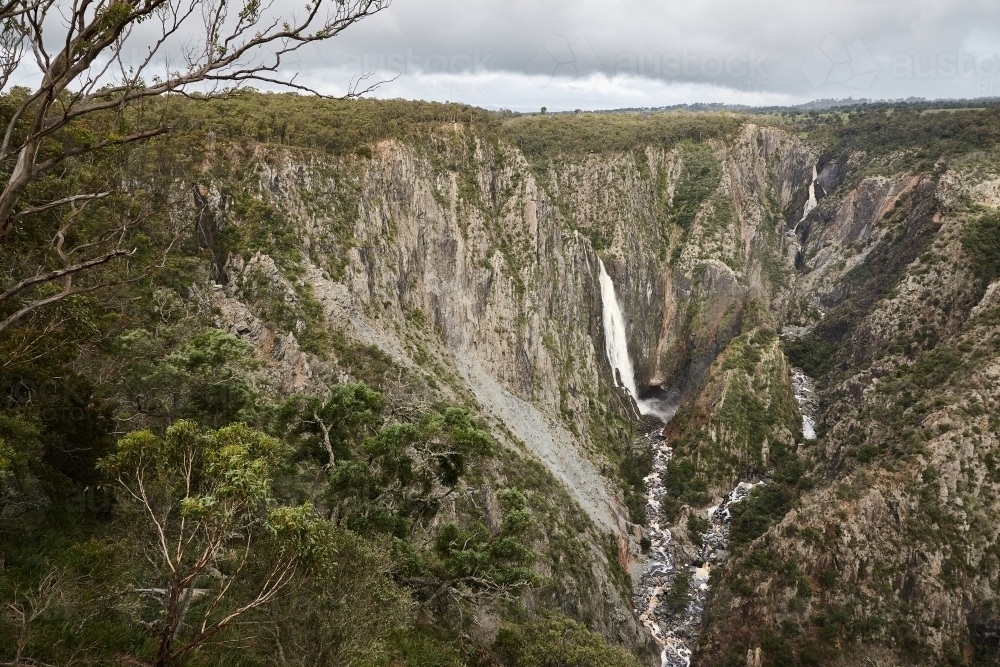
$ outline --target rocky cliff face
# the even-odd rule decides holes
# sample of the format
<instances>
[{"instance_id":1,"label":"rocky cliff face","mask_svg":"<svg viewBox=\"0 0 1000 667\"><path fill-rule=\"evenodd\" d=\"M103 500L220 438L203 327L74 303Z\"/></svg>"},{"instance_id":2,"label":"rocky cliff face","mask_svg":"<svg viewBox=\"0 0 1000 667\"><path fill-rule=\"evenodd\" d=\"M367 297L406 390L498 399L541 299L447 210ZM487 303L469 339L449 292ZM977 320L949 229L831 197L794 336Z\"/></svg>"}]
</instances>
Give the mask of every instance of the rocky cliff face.
<instances>
[{"instance_id":1,"label":"rocky cliff face","mask_svg":"<svg viewBox=\"0 0 1000 667\"><path fill-rule=\"evenodd\" d=\"M319 387L345 369L344 357L375 349L421 388L413 400L468 400L499 427L513 456L538 463L562 486L553 525L580 524L575 536L549 535L551 585L536 595L646 655L652 644L632 612L627 568L641 559L641 528L632 524L617 476L637 415L630 397L618 387L606 356L597 260L603 259L621 301L638 388L682 414L667 430L691 465L700 490L676 498L693 511L715 503L739 481L770 480L776 451L793 452L812 473L788 512L713 579L700 663L793 664L832 642L847 664L862 664L858 638L882 646L888 661L961 652L990 621L997 563L989 517L995 505L996 317L998 295L965 267L964 230L980 209L1000 204L997 184L967 168L919 174L890 158L874 163L861 153L828 154L779 128L744 122L723 138L531 162L513 144L453 122L414 140L386 140L370 147L370 156L328 157L289 149L216 146L196 191L206 240L214 247L217 285L211 292L221 326L253 342L287 392ZM803 444L785 351L789 340L820 378L820 440ZM284 246L248 254L238 241L262 226L283 231ZM564 537L583 548L580 567L559 567ZM811 182L818 206L803 218ZM282 261L290 243L302 256ZM690 556L679 536L676 558Z\"/></svg>"},{"instance_id":2,"label":"rocky cliff face","mask_svg":"<svg viewBox=\"0 0 1000 667\"><path fill-rule=\"evenodd\" d=\"M915 173L890 160L876 168L880 173L860 176L866 157L853 155L827 165L823 172L840 171L824 188L828 196L796 232L799 268L784 318L795 358L820 376L820 439L802 449L815 467L815 487L729 567L714 589L702 660L707 664L819 664L836 659L841 664L989 664L995 654L996 529L987 518L997 511L992 463L996 444L996 288L969 266L979 246L970 233L996 210L996 181L979 169Z\"/></svg>"}]
</instances>

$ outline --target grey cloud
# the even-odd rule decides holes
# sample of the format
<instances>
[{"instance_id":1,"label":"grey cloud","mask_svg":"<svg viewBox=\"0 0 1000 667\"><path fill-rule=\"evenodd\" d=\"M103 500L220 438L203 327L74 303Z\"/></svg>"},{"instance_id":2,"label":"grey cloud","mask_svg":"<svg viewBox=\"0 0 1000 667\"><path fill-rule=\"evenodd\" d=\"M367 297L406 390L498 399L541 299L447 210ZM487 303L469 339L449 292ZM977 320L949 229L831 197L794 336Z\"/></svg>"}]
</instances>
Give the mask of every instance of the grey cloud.
<instances>
[{"instance_id":1,"label":"grey cloud","mask_svg":"<svg viewBox=\"0 0 1000 667\"><path fill-rule=\"evenodd\" d=\"M303 53L296 67L306 71L377 71L402 74L393 85L399 92L412 90L414 78L499 75L565 83L594 76L678 86L696 84L744 95L755 94L802 99L821 97L971 97L1000 92L1000 32L983 27L1000 25L1000 2L977 0L829 0L823 3L798 0L770 0L752 3L738 0L685 1L621 0L603 3L590 0L537 2L489 0L397 0L383 15L367 20L331 42Z\"/></svg>"}]
</instances>

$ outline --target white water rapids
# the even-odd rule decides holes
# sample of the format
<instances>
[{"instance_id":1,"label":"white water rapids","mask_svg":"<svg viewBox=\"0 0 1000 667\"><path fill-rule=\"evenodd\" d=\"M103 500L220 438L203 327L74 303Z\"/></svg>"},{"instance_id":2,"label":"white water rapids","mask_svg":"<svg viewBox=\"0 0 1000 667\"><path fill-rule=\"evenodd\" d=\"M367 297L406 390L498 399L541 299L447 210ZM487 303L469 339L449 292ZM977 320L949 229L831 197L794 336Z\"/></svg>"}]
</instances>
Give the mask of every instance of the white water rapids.
<instances>
[{"instance_id":1,"label":"white water rapids","mask_svg":"<svg viewBox=\"0 0 1000 667\"><path fill-rule=\"evenodd\" d=\"M653 471L645 479L647 494L647 535L651 543L647 562L634 595L635 611L661 647L661 667L689 667L693 645L700 629L702 614L708 593L710 571L725 559L728 537L731 505L746 498L755 485L742 481L725 497L720 505L709 508L703 516L709 520L709 530L702 535L702 545L693 564L675 564L667 551L671 536L662 508L662 499L667 490L663 479L673 451L656 431L646 436L653 442L654 452ZM666 593L670 591L677 576L685 568L691 574L685 607L672 611L661 602Z\"/></svg>"},{"instance_id":2,"label":"white water rapids","mask_svg":"<svg viewBox=\"0 0 1000 667\"><path fill-rule=\"evenodd\" d=\"M675 564L668 552L671 536L661 503L666 492L665 477L673 451L658 428L647 435L653 451L652 471L644 480L646 491L646 535L651 544L645 566L635 590L634 599L635 612L661 648L661 667L689 667L693 646L700 628L703 609L708 594L710 570L725 560L731 515L730 506L747 498L755 484L740 482L720 503L704 512L710 527L701 537L703 542L692 564ZM640 399L628 350L625 319L611 278L599 258L599 274L602 298L605 350L615 378L615 384L624 388L636 403L640 414L654 416L665 423L674 415L661 401ZM815 439L813 415L815 404L812 381L800 369L793 369L793 389L802 414L804 439ZM686 568L691 573L685 608L671 611L662 601L680 572ZM815 208L815 188L816 169L810 191L810 202Z\"/></svg>"},{"instance_id":3,"label":"white water rapids","mask_svg":"<svg viewBox=\"0 0 1000 667\"><path fill-rule=\"evenodd\" d=\"M792 368L792 381L793 391L802 416L802 431L804 440L816 440L815 423L815 390L813 382L801 369Z\"/></svg>"}]
</instances>

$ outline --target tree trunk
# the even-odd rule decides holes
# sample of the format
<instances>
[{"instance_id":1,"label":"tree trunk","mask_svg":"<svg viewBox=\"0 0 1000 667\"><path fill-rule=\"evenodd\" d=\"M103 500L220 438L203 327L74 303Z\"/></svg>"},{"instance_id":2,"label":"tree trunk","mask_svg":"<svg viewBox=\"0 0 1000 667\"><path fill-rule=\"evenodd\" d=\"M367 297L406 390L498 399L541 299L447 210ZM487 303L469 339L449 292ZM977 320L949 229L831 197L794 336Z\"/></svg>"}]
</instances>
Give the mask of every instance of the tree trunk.
<instances>
[{"instance_id":1,"label":"tree trunk","mask_svg":"<svg viewBox=\"0 0 1000 667\"><path fill-rule=\"evenodd\" d=\"M170 586L169 596L167 601L165 618L155 665L159 667L168 667L172 660L173 642L179 622L178 608L180 588L175 576Z\"/></svg>"}]
</instances>

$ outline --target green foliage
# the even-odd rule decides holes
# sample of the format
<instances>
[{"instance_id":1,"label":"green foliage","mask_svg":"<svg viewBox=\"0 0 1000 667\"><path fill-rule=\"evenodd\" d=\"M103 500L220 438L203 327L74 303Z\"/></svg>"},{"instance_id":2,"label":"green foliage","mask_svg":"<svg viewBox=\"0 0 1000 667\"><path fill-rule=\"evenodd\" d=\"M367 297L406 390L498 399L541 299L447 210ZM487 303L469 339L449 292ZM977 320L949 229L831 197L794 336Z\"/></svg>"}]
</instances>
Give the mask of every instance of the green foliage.
<instances>
[{"instance_id":1,"label":"green foliage","mask_svg":"<svg viewBox=\"0 0 1000 667\"><path fill-rule=\"evenodd\" d=\"M689 142L682 145L683 170L675 191L672 203L672 213L674 221L686 231L690 228L702 205L718 187L721 168L709 145Z\"/></svg>"},{"instance_id":2,"label":"green foliage","mask_svg":"<svg viewBox=\"0 0 1000 667\"><path fill-rule=\"evenodd\" d=\"M734 433L732 445L745 447L744 466L751 471L762 467L762 455L763 445L776 421L760 395L741 378L735 377L729 381L726 390L725 402L717 412L715 418Z\"/></svg>"},{"instance_id":3,"label":"green foliage","mask_svg":"<svg viewBox=\"0 0 1000 667\"><path fill-rule=\"evenodd\" d=\"M958 351L945 346L939 346L932 350L920 353L914 363L908 365L904 364L897 368L896 375L908 377L917 386L925 389L937 387L948 380L954 372L960 368L963 355Z\"/></svg>"},{"instance_id":4,"label":"green foliage","mask_svg":"<svg viewBox=\"0 0 1000 667\"><path fill-rule=\"evenodd\" d=\"M539 173L562 160L586 160L591 153L627 153L641 179L653 181L661 217L687 230L709 200L721 218L732 213L714 193L722 171L711 149L732 135L744 119L710 114L589 114L512 117L454 105L389 102L318 102L299 97L240 92L225 100L191 101L172 96L158 102L197 153L205 137L216 141L207 173L194 176L169 153L182 149L163 142L162 175L173 184L207 176L223 197L218 236L204 250L196 239L179 240L185 257L150 275L148 284L123 286L108 304L82 297L63 304L53 318L27 321L23 332L0 339L0 469L55 490L64 480L83 488L97 480L92 463L113 448L112 430L137 428L106 461L111 471L146 460L153 501L175 532L178 518L210 528L241 517L213 568L226 577L241 573L230 590L234 600L248 600L276 562L326 563L242 628L227 628L191 664L268 664L278 661L386 665L457 665L475 660L459 616L447 617L440 602L465 581L479 595L535 583L532 567L543 547L552 587L580 586L565 597L592 595L586 520L570 511L566 492L541 468L497 447L471 412L441 404L415 410L396 394L397 367L386 354L329 331L320 305L300 279L306 256L296 223L261 179L244 138L288 146L317 165L324 185L302 197L306 215L329 222L329 239L311 239L309 259L336 279L359 210L358 173L393 137L430 156L435 176L455 175L461 204L491 206L491 217L510 196L480 187L472 155L519 146ZM683 504L707 505L709 490L751 474L773 480L733 508L732 544L738 564L754 571L784 571L774 551L746 546L782 517L805 486L804 463L779 440L796 433L780 378L766 367L775 337L765 318L748 311L743 332L731 342L719 367L735 380L718 388L726 403L716 414L681 413L664 504L674 518ZM108 646L85 658L93 662L151 659L156 599L133 591L163 583L163 573L141 556L156 530L124 493L110 523L58 516L58 506L38 513L38 532L27 521L4 523L3 604L24 605L47 571L43 564L110 562L124 573L119 581L95 568L82 587L63 587L70 604L51 614L31 645L39 661L61 665L72 654L45 647ZM276 281L263 262L245 276L238 295L275 330L294 332L301 346L367 383L332 386L329 395L296 397L274 406L245 343L204 326L211 316L175 314L193 303L193 290L221 268L230 253L246 262L261 252L273 258L282 276ZM941 136L921 146L947 119L869 112L802 121L802 130L836 148L859 148L917 168L967 147L962 136ZM538 622L505 625L497 655L510 665L633 664L578 626L546 617ZM883 279L874 268L886 265L876 251L868 265L851 273L852 301L817 327L817 334L785 345L788 357L816 378L828 371L846 333L868 310L859 287ZM895 415L910 428L931 408L932 391L965 373L967 352L940 344L881 381L914 415ZM848 623L832 609L780 636L762 629L759 642L769 663L821 661L827 649L847 637ZM995 280L997 221L988 215L969 222L963 242L979 279ZM613 451L632 520L644 519L643 477L650 471L647 451ZM67 188L100 186L108 161L68 167L64 179L44 181L31 195L41 202ZM38 222L0 251L10 277L39 259L25 248L59 221L54 216ZM666 178L647 157L646 148L679 148L684 163L671 208L666 204ZM956 122L994 151L996 112L971 113ZM198 468L195 493L181 496L165 471L182 459ZM628 425L600 413L591 429L609 442L627 439ZM74 636L75 610L101 608L102 631ZM862 462L875 461L890 448L860 438L844 451ZM240 572L231 555L252 524L258 551ZM481 485L519 484L498 494L499 513L479 507ZM503 229L498 249L516 270L522 239ZM808 577L798 570L783 574L801 604L813 595ZM948 509L921 499L920 520L946 525ZM81 221L91 231L126 202L124 197ZM129 591L132 606L113 609L98 590ZM409 588L421 604L421 629L410 628ZM955 555L944 561L959 585L969 564ZM743 570L731 588L750 597L755 579ZM689 584L681 571L669 593L682 606ZM37 388L58 378L73 394L55 397ZM205 608L193 599L181 631L188 632ZM894 634L910 654L920 645L902 625ZM196 589L219 590L215 572L194 579ZM693 513L686 525L697 543L706 523ZM162 195L151 186L131 194L141 204ZM192 448L171 448L182 432L188 419ZM843 592L829 570L823 595ZM800 534L817 546L825 536L811 527ZM76 126L67 141L87 141L88 128ZM606 229L594 229L593 242L611 242ZM861 127L879 131L872 141L855 134ZM412 311L411 325L426 324L424 312ZM7 623L0 645L12 645ZM886 294L880 285L865 300ZM335 153L336 161L309 151Z\"/></svg>"},{"instance_id":5,"label":"green foliage","mask_svg":"<svg viewBox=\"0 0 1000 667\"><path fill-rule=\"evenodd\" d=\"M6 442L0 437L0 480L8 473L12 471L15 465L15 461L18 457L18 452L6 444Z\"/></svg>"},{"instance_id":6,"label":"green foliage","mask_svg":"<svg viewBox=\"0 0 1000 667\"><path fill-rule=\"evenodd\" d=\"M675 575L670 587L664 596L664 604L672 613L676 614L685 610L688 604L690 597L690 587L692 575L689 569L682 567Z\"/></svg>"},{"instance_id":7,"label":"green foliage","mask_svg":"<svg viewBox=\"0 0 1000 667\"><path fill-rule=\"evenodd\" d=\"M792 365L800 368L810 377L818 379L824 377L832 367L837 344L827 341L814 334L808 334L802 338L784 341L785 354Z\"/></svg>"},{"instance_id":8,"label":"green foliage","mask_svg":"<svg viewBox=\"0 0 1000 667\"><path fill-rule=\"evenodd\" d=\"M216 137L244 141L247 137L255 141L315 149L337 155L356 154L361 160L371 157L371 146L385 139L393 138L407 140L454 121L469 123L484 129L497 126L499 119L497 115L469 105L368 99L346 100L318 100L312 97L289 94L260 93L248 90L209 100L189 100L177 96L163 99L160 103L175 122L175 127L187 131L213 132Z\"/></svg>"},{"instance_id":9,"label":"green foliage","mask_svg":"<svg viewBox=\"0 0 1000 667\"><path fill-rule=\"evenodd\" d=\"M793 647L793 643L788 638L777 634L765 628L761 641L761 648L764 659L764 664L769 667L773 666L796 665Z\"/></svg>"},{"instance_id":10,"label":"green foliage","mask_svg":"<svg viewBox=\"0 0 1000 667\"><path fill-rule=\"evenodd\" d=\"M786 486L778 484L756 486L745 500L731 505L730 544L733 549L745 546L762 534L776 521L781 519L792 508L793 496Z\"/></svg>"},{"instance_id":11,"label":"green foliage","mask_svg":"<svg viewBox=\"0 0 1000 667\"><path fill-rule=\"evenodd\" d=\"M875 431L867 441L858 441L850 453L861 463L898 458L908 459L921 451L925 442L935 434L924 428L924 420L933 400L962 383L969 373L971 365L966 355L960 350L945 344L940 344L935 348L915 354L912 362L898 365L892 375L882 378L877 386L879 394L892 398L874 409L873 417L891 429ZM946 422L939 424L942 433L950 427Z\"/></svg>"},{"instance_id":12,"label":"green foliage","mask_svg":"<svg viewBox=\"0 0 1000 667\"><path fill-rule=\"evenodd\" d=\"M629 514L629 520L633 523L641 525L646 522L646 509L647 501L644 478L649 475L652 470L652 461L653 457L651 448L643 448L641 449L628 449L621 458L619 469L619 475L622 480L622 488L624 493Z\"/></svg>"},{"instance_id":13,"label":"green foliage","mask_svg":"<svg viewBox=\"0 0 1000 667\"><path fill-rule=\"evenodd\" d=\"M262 395L250 373L259 366L252 358L253 346L219 329L208 329L186 340L176 341L168 336L157 336L145 330L124 331L115 341L114 352L127 361L118 390L133 419L160 431L176 419L192 419L215 428L240 421L254 422Z\"/></svg>"},{"instance_id":14,"label":"green foliage","mask_svg":"<svg viewBox=\"0 0 1000 667\"><path fill-rule=\"evenodd\" d=\"M797 124L812 140L821 141L835 151L862 151L872 156L903 155L907 166L915 170L932 171L940 157L955 158L974 152L992 149L1000 143L1000 110L995 106L955 113L922 113L916 106L881 103L852 110L845 119L840 113L800 120Z\"/></svg>"},{"instance_id":15,"label":"green foliage","mask_svg":"<svg viewBox=\"0 0 1000 667\"><path fill-rule=\"evenodd\" d=\"M40 439L41 431L40 426L37 422L27 419L25 414L12 411L0 411L0 475L8 473L14 473L22 476L27 473L29 462L38 462L43 447Z\"/></svg>"},{"instance_id":16,"label":"green foliage","mask_svg":"<svg viewBox=\"0 0 1000 667\"><path fill-rule=\"evenodd\" d=\"M302 349L326 359L332 342L322 305L316 298L310 284L302 280L304 253L300 232L279 206L273 204L268 190L259 191L259 174L241 165L234 168L235 173L221 174L219 180L223 197L232 202L225 212L228 218L212 241L212 250L219 266L232 256L239 256L247 267L237 275L240 299L255 307L258 316L275 330L294 333ZM343 229L332 229L321 238L324 245L313 258L319 266L323 266L335 277L340 278L344 267L342 259L353 242L352 230L356 212L349 197L339 190L326 194L328 199L349 199L312 214L325 218L331 226L336 222Z\"/></svg>"},{"instance_id":17,"label":"green foliage","mask_svg":"<svg viewBox=\"0 0 1000 667\"><path fill-rule=\"evenodd\" d=\"M748 333L744 327L744 333L732 340L727 348L723 367L725 370L736 369L742 370L751 376L755 373L760 362L764 351L769 348L777 336L772 327L753 327Z\"/></svg>"},{"instance_id":18,"label":"green foliage","mask_svg":"<svg viewBox=\"0 0 1000 667\"><path fill-rule=\"evenodd\" d=\"M162 439L148 431L134 431L121 439L113 453L99 462L98 467L128 491L130 497L144 505L160 504L164 506L153 511L153 516L169 516L177 511L177 519L187 518L213 523L231 521L242 513L265 508L271 497L271 483L282 453L280 442L242 424L232 425L216 431L203 432L193 421L179 421L170 426Z\"/></svg>"},{"instance_id":19,"label":"green foliage","mask_svg":"<svg viewBox=\"0 0 1000 667\"><path fill-rule=\"evenodd\" d=\"M705 505L710 501L707 491L707 483L701 475L697 474L693 463L690 459L676 457L671 459L664 474L664 487L666 491L661 502L663 510L671 523L676 520L682 504L688 504L695 507Z\"/></svg>"},{"instance_id":20,"label":"green foliage","mask_svg":"<svg viewBox=\"0 0 1000 667\"><path fill-rule=\"evenodd\" d=\"M22 549L28 544L18 530L4 530L5 567L0 573L0 599L4 600L6 613L0 617L0 660L24 663L68 664L75 661L93 664L110 661L116 653L134 653L142 648L142 638L125 611L134 595L128 576L135 565L122 557L122 551L98 542L69 543L67 536L53 537L43 531L35 532L33 549ZM62 517L57 526L65 533L75 533L77 528L68 517ZM38 544L40 536L46 543Z\"/></svg>"},{"instance_id":21,"label":"green foliage","mask_svg":"<svg viewBox=\"0 0 1000 667\"><path fill-rule=\"evenodd\" d=\"M298 506L274 503L273 481L286 452L279 441L240 423L207 432L188 420L172 424L161 439L148 430L132 432L120 439L114 452L97 464L124 493L120 499L130 522L145 527L132 533L136 549L153 568L145 575L165 593L157 616L163 618L156 662L165 665L179 660L248 611L265 606L301 573L326 570L335 566L331 524L319 518L309 502ZM210 604L195 603L194 589L208 589ZM222 577L208 576L215 571Z\"/></svg>"},{"instance_id":22,"label":"green foliage","mask_svg":"<svg viewBox=\"0 0 1000 667\"><path fill-rule=\"evenodd\" d=\"M688 535L691 540L696 546L701 547L703 543L704 536L711 528L711 524L707 519L696 513L690 513L687 518L687 529Z\"/></svg>"},{"instance_id":23,"label":"green foliage","mask_svg":"<svg viewBox=\"0 0 1000 667\"><path fill-rule=\"evenodd\" d=\"M532 585L539 580L531 568L538 555L523 544L523 538L534 522L525 497L519 490L505 489L498 493L498 501L504 515L500 526L494 533L479 522L471 522L463 528L450 521L439 528L434 541L434 553L438 559L427 569L441 581L460 582L474 588L489 588L510 591Z\"/></svg>"},{"instance_id":24,"label":"green foliage","mask_svg":"<svg viewBox=\"0 0 1000 667\"><path fill-rule=\"evenodd\" d=\"M375 667L466 667L467 659L454 637L429 628L419 626L408 632L399 632L391 636L384 652L370 663Z\"/></svg>"},{"instance_id":25,"label":"green foliage","mask_svg":"<svg viewBox=\"0 0 1000 667\"><path fill-rule=\"evenodd\" d=\"M293 397L283 409L287 413L282 419L293 422L291 426L298 445L300 456L310 458L322 464L333 465L340 457L348 457L358 449L366 438L375 433L382 422L385 398L362 383L346 383L329 386L329 396L325 399L318 397Z\"/></svg>"},{"instance_id":26,"label":"green foliage","mask_svg":"<svg viewBox=\"0 0 1000 667\"><path fill-rule=\"evenodd\" d=\"M391 533L403 538L411 532L414 523L428 520L436 515L441 505L442 490L454 488L464 474L470 457L489 453L492 441L490 435L478 427L470 414L462 408L448 408L443 412L429 411L415 424L392 424L384 427L344 459L339 459L329 473L330 486L326 496L336 514L347 526L363 534Z\"/></svg>"},{"instance_id":27,"label":"green foliage","mask_svg":"<svg viewBox=\"0 0 1000 667\"><path fill-rule=\"evenodd\" d=\"M639 661L619 647L606 644L604 640L581 624L555 613L502 628L498 636L494 650L507 666L514 667L639 667Z\"/></svg>"},{"instance_id":28,"label":"green foliage","mask_svg":"<svg viewBox=\"0 0 1000 667\"><path fill-rule=\"evenodd\" d=\"M966 253L972 258L972 270L985 286L1000 277L1000 213L993 212L984 214L967 224L961 240Z\"/></svg>"},{"instance_id":29,"label":"green foliage","mask_svg":"<svg viewBox=\"0 0 1000 667\"><path fill-rule=\"evenodd\" d=\"M741 121L737 116L694 113L608 114L587 114L523 116L504 122L501 133L505 140L518 147L533 164L538 165L558 157L584 157L590 154L625 153L649 146L670 149L683 142L693 146L709 139L726 137L739 127Z\"/></svg>"},{"instance_id":30,"label":"green foliage","mask_svg":"<svg viewBox=\"0 0 1000 667\"><path fill-rule=\"evenodd\" d=\"M113 427L111 406L94 395L94 387L85 377L69 368L61 368L55 359L44 358L0 374L0 385L4 389L0 399L0 440L4 441L9 470L20 477L29 474L40 480L52 497L62 501L70 491L99 481L94 472L94 463L114 445L109 433Z\"/></svg>"},{"instance_id":31,"label":"green foliage","mask_svg":"<svg viewBox=\"0 0 1000 667\"><path fill-rule=\"evenodd\" d=\"M347 368L351 369L353 375L366 384L382 391L388 380L395 380L397 377L394 371L398 371L398 367L390 356L375 345L368 345L358 344L348 339L342 330L333 332L330 343L331 349L335 354L338 363Z\"/></svg>"},{"instance_id":32,"label":"green foliage","mask_svg":"<svg viewBox=\"0 0 1000 667\"><path fill-rule=\"evenodd\" d=\"M274 636L264 635L270 654L282 654L292 663L346 664L381 664L381 659L391 652L390 646L411 634L410 595L393 580L399 569L397 550L389 540L370 541L347 531L337 531L332 535L330 547L336 555L336 566L312 574L300 586L283 596L267 609L263 618L275 628ZM403 661L407 665L420 665L415 661Z\"/></svg>"}]
</instances>

